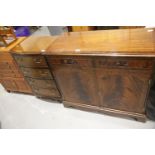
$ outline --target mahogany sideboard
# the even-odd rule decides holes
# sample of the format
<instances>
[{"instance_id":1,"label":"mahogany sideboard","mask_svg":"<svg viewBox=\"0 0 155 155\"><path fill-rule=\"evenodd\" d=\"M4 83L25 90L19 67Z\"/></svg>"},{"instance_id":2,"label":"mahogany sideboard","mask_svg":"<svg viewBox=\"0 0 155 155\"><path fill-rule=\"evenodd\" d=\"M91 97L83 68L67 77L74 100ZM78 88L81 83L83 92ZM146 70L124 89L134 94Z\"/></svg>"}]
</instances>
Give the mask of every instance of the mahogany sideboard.
<instances>
[{"instance_id":1,"label":"mahogany sideboard","mask_svg":"<svg viewBox=\"0 0 155 155\"><path fill-rule=\"evenodd\" d=\"M6 47L0 47L0 81L3 87L9 92L16 92L27 93L31 94L32 93L31 89L28 84L25 80L16 63L10 53L11 52L9 51L26 38L23 37L19 38L13 43Z\"/></svg>"},{"instance_id":2,"label":"mahogany sideboard","mask_svg":"<svg viewBox=\"0 0 155 155\"><path fill-rule=\"evenodd\" d=\"M51 71L49 69L48 65L44 56L40 54L42 53L40 52L44 52L47 47L56 39L56 37L44 36L32 36L30 37L29 37L12 49L12 55L14 58L25 78L31 88L34 95L38 97L45 98L49 98L54 100L61 101L61 96L58 89Z\"/></svg>"},{"instance_id":3,"label":"mahogany sideboard","mask_svg":"<svg viewBox=\"0 0 155 155\"><path fill-rule=\"evenodd\" d=\"M94 111L117 116L130 117L140 121L146 121L146 111L147 99L151 83L153 82L152 77L154 70L155 46L155 29L131 29L129 30L113 30L70 33L66 33L54 41L43 54L45 55L55 78L63 98L63 103L65 107L73 107L85 110Z\"/></svg>"}]
</instances>

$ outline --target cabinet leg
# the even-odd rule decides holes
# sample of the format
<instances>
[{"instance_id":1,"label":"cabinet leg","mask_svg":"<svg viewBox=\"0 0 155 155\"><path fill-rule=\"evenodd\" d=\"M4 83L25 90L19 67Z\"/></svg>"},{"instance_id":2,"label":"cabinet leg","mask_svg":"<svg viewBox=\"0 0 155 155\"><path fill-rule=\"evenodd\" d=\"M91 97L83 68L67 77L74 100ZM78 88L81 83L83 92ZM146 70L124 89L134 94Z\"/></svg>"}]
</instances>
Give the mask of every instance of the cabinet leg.
<instances>
[{"instance_id":1,"label":"cabinet leg","mask_svg":"<svg viewBox=\"0 0 155 155\"><path fill-rule=\"evenodd\" d=\"M144 117L135 117L137 118L133 118L137 121L142 122L146 122L146 118Z\"/></svg>"},{"instance_id":2,"label":"cabinet leg","mask_svg":"<svg viewBox=\"0 0 155 155\"><path fill-rule=\"evenodd\" d=\"M62 104L65 106L63 107L70 108L73 106L67 104Z\"/></svg>"}]
</instances>

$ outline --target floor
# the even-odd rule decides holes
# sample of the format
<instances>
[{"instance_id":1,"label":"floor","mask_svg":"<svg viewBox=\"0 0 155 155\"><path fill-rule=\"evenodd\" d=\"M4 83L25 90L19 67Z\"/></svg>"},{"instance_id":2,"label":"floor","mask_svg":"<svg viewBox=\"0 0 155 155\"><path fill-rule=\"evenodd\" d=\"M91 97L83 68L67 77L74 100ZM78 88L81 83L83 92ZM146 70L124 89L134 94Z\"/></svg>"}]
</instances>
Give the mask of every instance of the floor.
<instances>
[{"instance_id":1,"label":"floor","mask_svg":"<svg viewBox=\"0 0 155 155\"><path fill-rule=\"evenodd\" d=\"M136 122L138 121L114 117L102 114L92 113L94 112L88 112L70 108L64 108L62 104L55 102L51 102L53 101L39 99L33 96L29 95L20 94L12 93L7 93L1 85L0 86L0 127L3 128L39 128L78 128L87 129L94 128L92 129L117 128L155 128L155 122L151 121L147 121L146 123ZM47 27L42 27L37 31L32 35L50 35L50 34Z\"/></svg>"},{"instance_id":2,"label":"floor","mask_svg":"<svg viewBox=\"0 0 155 155\"><path fill-rule=\"evenodd\" d=\"M54 102L52 101L39 99L33 96L29 95L20 94L12 93L7 93L1 85L0 86L0 116L1 128L36 128L78 128L87 129L94 128L92 129L117 128L155 128L155 122L149 121L148 121L144 123L138 122L134 120L130 120L121 118L114 117L102 114L93 113L70 108L64 108L62 104L60 103Z\"/></svg>"}]
</instances>

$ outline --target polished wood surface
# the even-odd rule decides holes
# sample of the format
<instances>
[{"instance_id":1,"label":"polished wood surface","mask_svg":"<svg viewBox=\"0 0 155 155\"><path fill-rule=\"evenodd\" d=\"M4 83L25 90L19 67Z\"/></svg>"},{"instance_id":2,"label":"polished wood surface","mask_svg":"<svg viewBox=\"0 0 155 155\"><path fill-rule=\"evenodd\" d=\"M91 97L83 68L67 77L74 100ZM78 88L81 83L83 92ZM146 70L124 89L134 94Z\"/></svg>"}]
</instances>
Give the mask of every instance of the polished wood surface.
<instances>
[{"instance_id":1,"label":"polished wood surface","mask_svg":"<svg viewBox=\"0 0 155 155\"><path fill-rule=\"evenodd\" d=\"M46 50L48 46L52 44L52 42L56 40L57 38L57 36L29 36L31 37L27 37L24 41L20 43L11 50L13 52L11 53L27 54L38 54L42 53Z\"/></svg>"},{"instance_id":2,"label":"polished wood surface","mask_svg":"<svg viewBox=\"0 0 155 155\"><path fill-rule=\"evenodd\" d=\"M112 56L129 56L150 57L155 57L155 29L145 29L141 28L139 29L131 29L113 30L95 31L67 33L64 34L60 37L55 40L48 48L45 53L45 54L52 55L85 55Z\"/></svg>"}]
</instances>

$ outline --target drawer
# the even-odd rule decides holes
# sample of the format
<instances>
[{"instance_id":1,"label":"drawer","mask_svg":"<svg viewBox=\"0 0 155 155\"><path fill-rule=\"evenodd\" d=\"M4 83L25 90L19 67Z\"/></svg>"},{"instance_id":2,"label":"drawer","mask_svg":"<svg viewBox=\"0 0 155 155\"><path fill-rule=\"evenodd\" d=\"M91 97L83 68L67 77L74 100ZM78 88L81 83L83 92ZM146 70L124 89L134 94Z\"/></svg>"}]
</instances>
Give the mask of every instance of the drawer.
<instances>
[{"instance_id":1,"label":"drawer","mask_svg":"<svg viewBox=\"0 0 155 155\"><path fill-rule=\"evenodd\" d=\"M45 59L44 56L40 55L30 55L32 56L26 55L15 55L14 53L14 57L19 66L28 67L47 67L47 64Z\"/></svg>"},{"instance_id":2,"label":"drawer","mask_svg":"<svg viewBox=\"0 0 155 155\"><path fill-rule=\"evenodd\" d=\"M98 58L94 60L94 63L95 67L99 67L114 68L124 68L139 69L151 69L153 66L153 61L149 60L140 59L120 58L108 58L104 57L106 58Z\"/></svg>"},{"instance_id":3,"label":"drawer","mask_svg":"<svg viewBox=\"0 0 155 155\"><path fill-rule=\"evenodd\" d=\"M28 77L37 78L43 79L41 78L46 79L52 79L52 76L49 70L47 69L39 69L35 68L37 69L31 68L27 68L21 67L21 70L24 75L24 76Z\"/></svg>"},{"instance_id":4,"label":"drawer","mask_svg":"<svg viewBox=\"0 0 155 155\"><path fill-rule=\"evenodd\" d=\"M6 70L11 69L10 63L6 62L0 62L0 70Z\"/></svg>"},{"instance_id":5,"label":"drawer","mask_svg":"<svg viewBox=\"0 0 155 155\"><path fill-rule=\"evenodd\" d=\"M63 57L53 56L55 57L51 56L47 56L48 63L52 66L53 65L59 65L74 66L89 67L93 66L92 65L92 59L88 57L68 57L70 56Z\"/></svg>"},{"instance_id":6,"label":"drawer","mask_svg":"<svg viewBox=\"0 0 155 155\"><path fill-rule=\"evenodd\" d=\"M54 89L50 88L52 89L48 89L40 88L32 87L33 92L38 96L45 97L60 97L60 95L58 91L57 90L57 89L52 88Z\"/></svg>"},{"instance_id":7,"label":"drawer","mask_svg":"<svg viewBox=\"0 0 155 155\"><path fill-rule=\"evenodd\" d=\"M2 79L1 82L4 88L9 91L18 91L18 88L15 81L12 79Z\"/></svg>"},{"instance_id":8,"label":"drawer","mask_svg":"<svg viewBox=\"0 0 155 155\"><path fill-rule=\"evenodd\" d=\"M55 84L54 80L44 80L29 78L28 77L26 78L30 85L35 87L42 88L53 88L57 89L56 85Z\"/></svg>"},{"instance_id":9,"label":"drawer","mask_svg":"<svg viewBox=\"0 0 155 155\"><path fill-rule=\"evenodd\" d=\"M16 71L4 70L5 71L0 71L0 76L4 78L7 77L19 78L23 76L18 72Z\"/></svg>"}]
</instances>

